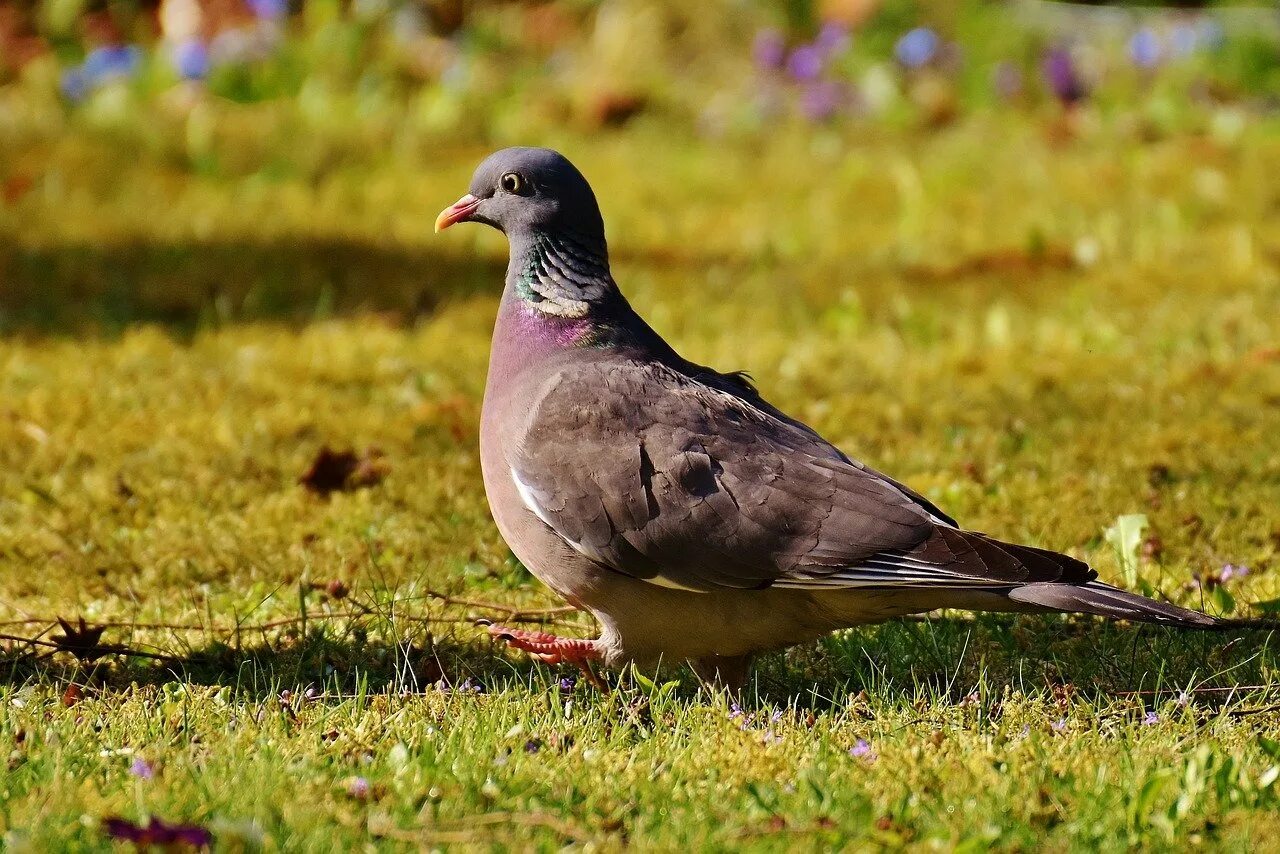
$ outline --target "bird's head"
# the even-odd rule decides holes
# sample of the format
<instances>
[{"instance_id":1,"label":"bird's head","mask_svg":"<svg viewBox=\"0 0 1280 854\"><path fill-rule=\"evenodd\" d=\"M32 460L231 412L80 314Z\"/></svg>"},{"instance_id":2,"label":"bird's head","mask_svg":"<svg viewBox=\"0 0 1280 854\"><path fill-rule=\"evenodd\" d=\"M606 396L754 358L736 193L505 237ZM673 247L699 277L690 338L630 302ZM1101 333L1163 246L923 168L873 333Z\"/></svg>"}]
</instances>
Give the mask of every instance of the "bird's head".
<instances>
[{"instance_id":1,"label":"bird's head","mask_svg":"<svg viewBox=\"0 0 1280 854\"><path fill-rule=\"evenodd\" d=\"M604 240L602 219L593 191L578 169L558 152L543 148L515 147L498 151L486 158L476 169L467 194L440 213L435 222L437 232L460 222L480 222L496 228L513 240L538 234L569 233L592 242Z\"/></svg>"}]
</instances>

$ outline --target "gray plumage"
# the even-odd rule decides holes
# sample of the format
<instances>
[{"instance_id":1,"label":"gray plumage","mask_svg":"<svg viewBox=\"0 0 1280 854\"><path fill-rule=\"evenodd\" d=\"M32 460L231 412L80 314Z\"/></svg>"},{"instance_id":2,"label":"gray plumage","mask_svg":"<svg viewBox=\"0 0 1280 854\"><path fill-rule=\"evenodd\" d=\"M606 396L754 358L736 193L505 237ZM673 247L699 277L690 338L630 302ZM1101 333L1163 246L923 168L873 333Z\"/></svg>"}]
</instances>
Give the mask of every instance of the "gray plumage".
<instances>
[{"instance_id":1,"label":"gray plumage","mask_svg":"<svg viewBox=\"0 0 1280 854\"><path fill-rule=\"evenodd\" d=\"M566 159L546 149L510 149L493 154L477 170L469 194L442 214L437 227L478 220L504 230L510 241L510 264L495 331L480 434L485 486L496 522L516 555L538 577L575 605L593 612L604 630L592 648L607 664L688 660L703 674L740 682L751 654L810 640L832 630L945 607L1010 611L1069 611L1192 627L1216 625L1207 615L1136 596L1096 581L1096 573L1075 558L962 530L931 502L905 486L845 456L811 429L769 405L742 375L717 372L683 359L632 310L610 276L602 221L590 186Z\"/></svg>"}]
</instances>

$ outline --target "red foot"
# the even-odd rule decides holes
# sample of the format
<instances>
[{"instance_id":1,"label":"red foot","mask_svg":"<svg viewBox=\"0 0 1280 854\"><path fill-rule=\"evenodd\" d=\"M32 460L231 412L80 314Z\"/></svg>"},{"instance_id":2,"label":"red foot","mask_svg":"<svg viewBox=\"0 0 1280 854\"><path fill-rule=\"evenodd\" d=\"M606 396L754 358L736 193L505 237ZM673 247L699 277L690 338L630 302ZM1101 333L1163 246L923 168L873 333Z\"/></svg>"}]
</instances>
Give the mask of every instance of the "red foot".
<instances>
[{"instance_id":1,"label":"red foot","mask_svg":"<svg viewBox=\"0 0 1280 854\"><path fill-rule=\"evenodd\" d=\"M488 625L487 630L491 637L504 641L513 647L519 649L548 664L569 663L579 668L589 682L603 691L608 688L591 667L591 661L599 661L603 658L594 641L561 637L541 631L515 629L500 625Z\"/></svg>"}]
</instances>

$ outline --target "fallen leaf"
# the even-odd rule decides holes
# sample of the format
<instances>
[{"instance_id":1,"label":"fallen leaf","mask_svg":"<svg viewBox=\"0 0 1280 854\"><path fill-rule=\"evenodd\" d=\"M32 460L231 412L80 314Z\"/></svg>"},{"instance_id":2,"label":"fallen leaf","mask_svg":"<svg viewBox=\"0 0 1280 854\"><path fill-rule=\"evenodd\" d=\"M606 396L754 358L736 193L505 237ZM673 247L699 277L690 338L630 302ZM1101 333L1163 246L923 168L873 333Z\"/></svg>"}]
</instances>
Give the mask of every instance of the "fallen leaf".
<instances>
[{"instance_id":1,"label":"fallen leaf","mask_svg":"<svg viewBox=\"0 0 1280 854\"><path fill-rule=\"evenodd\" d=\"M375 485L383 479L389 471L382 452L375 448L369 448L359 455L350 450L335 451L324 445L320 450L309 468L299 479L299 483L312 492L325 496L337 491Z\"/></svg>"}]
</instances>

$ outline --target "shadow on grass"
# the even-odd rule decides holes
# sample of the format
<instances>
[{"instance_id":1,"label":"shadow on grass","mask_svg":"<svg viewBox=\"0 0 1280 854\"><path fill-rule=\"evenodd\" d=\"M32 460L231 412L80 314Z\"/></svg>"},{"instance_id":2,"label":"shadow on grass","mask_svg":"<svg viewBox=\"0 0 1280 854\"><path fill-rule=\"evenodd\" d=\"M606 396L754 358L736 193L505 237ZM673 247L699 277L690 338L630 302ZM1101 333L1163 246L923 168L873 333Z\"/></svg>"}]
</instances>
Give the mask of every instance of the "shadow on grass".
<instances>
[{"instance_id":1,"label":"shadow on grass","mask_svg":"<svg viewBox=\"0 0 1280 854\"><path fill-rule=\"evenodd\" d=\"M1028 694L1069 686L1083 696L1096 698L1137 693L1178 694L1182 691L1263 685L1272 681L1278 654L1270 631L1257 629L1207 632L1108 621L1079 616L982 614L970 619L935 618L922 621L900 621L829 637L822 642L765 659L758 670L761 689L771 696L809 696L805 702L815 708L843 702L849 693L862 692L906 699L928 697L960 702L979 688L1000 694L1007 687Z\"/></svg>"},{"instance_id":2,"label":"shadow on grass","mask_svg":"<svg viewBox=\"0 0 1280 854\"><path fill-rule=\"evenodd\" d=\"M505 267L492 259L455 257L419 248L372 244L366 241L333 239L284 240L272 242L223 241L174 244L138 243L100 247L86 244L28 248L0 237L0 333L19 331L46 333L111 332L135 322L157 322L187 333L202 325L247 320L304 321L335 314L390 313L408 321L430 312L445 299L498 291Z\"/></svg>"},{"instance_id":3,"label":"shadow on grass","mask_svg":"<svg viewBox=\"0 0 1280 854\"><path fill-rule=\"evenodd\" d=\"M893 702L962 702L976 690L997 697L1007 688L1026 694L1048 693L1067 685L1083 697L1100 699L1137 694L1146 700L1208 689L1198 700L1209 705L1231 698L1226 687L1249 693L1270 685L1278 660L1270 631L1195 632L1072 617L983 615L974 618L895 622L830 636L825 641L762 657L747 695L756 702L794 705L817 713L843 707L850 695L862 692ZM176 682L230 687L247 699L260 700L310 686L331 694L396 691L420 692L441 687L492 692L552 685L573 669L547 668L517 656L508 657L487 640L434 639L427 633L399 644L368 638L357 625L337 632L322 624L305 635L265 639L238 649L220 642L195 646L166 661L110 658L90 665L24 654L0 661L0 683L88 683L111 686ZM662 677L681 681L677 695L693 701L700 687L688 670L670 668Z\"/></svg>"}]
</instances>

